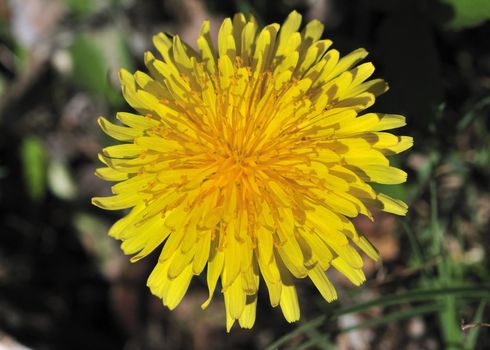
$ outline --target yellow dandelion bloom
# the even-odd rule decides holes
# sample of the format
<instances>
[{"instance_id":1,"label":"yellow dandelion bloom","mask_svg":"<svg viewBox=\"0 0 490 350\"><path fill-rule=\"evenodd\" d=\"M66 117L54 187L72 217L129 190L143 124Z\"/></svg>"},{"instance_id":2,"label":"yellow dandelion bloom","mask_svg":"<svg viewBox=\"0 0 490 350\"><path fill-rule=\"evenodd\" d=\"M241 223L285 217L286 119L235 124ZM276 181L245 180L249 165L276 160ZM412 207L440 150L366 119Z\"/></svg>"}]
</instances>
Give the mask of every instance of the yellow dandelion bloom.
<instances>
[{"instance_id":1,"label":"yellow dandelion bloom","mask_svg":"<svg viewBox=\"0 0 490 350\"><path fill-rule=\"evenodd\" d=\"M372 259L378 259L378 253L365 237L357 233L350 219L361 214L371 218L373 208L404 216L408 207L402 202L375 191L368 183L397 184L406 181L406 173L390 165L387 156L401 152L412 146L412 137L394 135L385 131L406 125L402 115L371 113L362 114L388 86L382 79L368 80L374 70L372 63L357 64L367 56L365 49L358 49L341 58L330 40L322 39L323 25L317 20L310 21L300 32L301 14L292 11L282 26L273 23L260 30L255 19L239 14L224 20L219 31L217 48L211 43L209 21L203 22L195 51L178 37L160 33L153 38L161 59L147 51L144 58L149 74L138 71L134 74L121 69L120 76L124 98L139 114L118 113L116 118L126 126L114 124L101 117L98 122L105 133L125 143L103 148L100 160L106 165L95 172L101 179L118 182L112 188L113 196L93 198L93 204L107 210L131 209L128 214L113 225L108 234L122 241L122 250L136 262L164 243L157 265L149 277L147 285L172 310L180 303L194 275L200 275L206 267L209 297L201 307L208 307L220 278L226 311L226 324L228 332L237 319L243 329L254 325L260 275L268 288L271 306L280 306L287 321L294 322L301 316L294 281L308 276L328 302L337 299L336 290L325 273L332 266L356 285L364 283L363 260L355 246Z\"/></svg>"}]
</instances>

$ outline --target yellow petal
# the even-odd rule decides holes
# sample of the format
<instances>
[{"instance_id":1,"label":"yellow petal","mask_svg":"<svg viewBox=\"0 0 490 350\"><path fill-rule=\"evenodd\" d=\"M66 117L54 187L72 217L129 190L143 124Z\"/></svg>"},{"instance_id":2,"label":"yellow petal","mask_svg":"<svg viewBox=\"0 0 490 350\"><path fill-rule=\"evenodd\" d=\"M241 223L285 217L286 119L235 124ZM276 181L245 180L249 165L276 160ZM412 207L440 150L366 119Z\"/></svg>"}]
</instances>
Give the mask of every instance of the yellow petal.
<instances>
[{"instance_id":1,"label":"yellow petal","mask_svg":"<svg viewBox=\"0 0 490 350\"><path fill-rule=\"evenodd\" d=\"M251 329L255 323L256 315L257 300L257 296L256 294L251 296L247 296L247 300L245 306L241 315L239 319L239 323L241 327L247 329Z\"/></svg>"},{"instance_id":2,"label":"yellow petal","mask_svg":"<svg viewBox=\"0 0 490 350\"><path fill-rule=\"evenodd\" d=\"M377 198L383 205L382 210L388 212L399 215L406 215L408 207L403 201L395 199L387 195L383 194L379 194Z\"/></svg>"},{"instance_id":3,"label":"yellow petal","mask_svg":"<svg viewBox=\"0 0 490 350\"><path fill-rule=\"evenodd\" d=\"M351 245L347 244L348 245L340 246L334 246L333 248L338 255L339 256L352 267L355 269L362 269L363 265L363 261L360 255L359 254Z\"/></svg>"},{"instance_id":4,"label":"yellow petal","mask_svg":"<svg viewBox=\"0 0 490 350\"><path fill-rule=\"evenodd\" d=\"M247 295L252 295L256 294L258 289L259 283L259 275L257 263L254 263L250 268L250 269L246 271L241 273L242 281L242 287L244 291Z\"/></svg>"},{"instance_id":5,"label":"yellow petal","mask_svg":"<svg viewBox=\"0 0 490 350\"><path fill-rule=\"evenodd\" d=\"M412 147L414 142L412 137L406 136L401 136L399 137L398 138L398 144L387 147L385 150L382 151L389 153L388 152L396 154L400 153Z\"/></svg>"},{"instance_id":6,"label":"yellow petal","mask_svg":"<svg viewBox=\"0 0 490 350\"><path fill-rule=\"evenodd\" d=\"M254 66L256 74L260 74L264 69L268 67L274 50L274 47L279 26L278 24L273 24L265 27L260 33L257 38L255 47L254 56L253 55L255 65Z\"/></svg>"},{"instance_id":7,"label":"yellow petal","mask_svg":"<svg viewBox=\"0 0 490 350\"><path fill-rule=\"evenodd\" d=\"M380 258L379 252L376 249L364 236L361 236L357 242L354 243L367 255L372 259L376 261Z\"/></svg>"},{"instance_id":8,"label":"yellow petal","mask_svg":"<svg viewBox=\"0 0 490 350\"><path fill-rule=\"evenodd\" d=\"M133 128L144 130L154 127L159 125L158 121L149 117L145 117L140 115L129 113L124 112L120 112L116 114L116 118L125 124Z\"/></svg>"},{"instance_id":9,"label":"yellow petal","mask_svg":"<svg viewBox=\"0 0 490 350\"><path fill-rule=\"evenodd\" d=\"M283 55L285 51L289 44L289 40L292 34L298 31L301 23L302 17L297 11L292 11L288 16L284 23L281 27L279 34L279 41L277 50L276 55L277 56Z\"/></svg>"},{"instance_id":10,"label":"yellow petal","mask_svg":"<svg viewBox=\"0 0 490 350\"><path fill-rule=\"evenodd\" d=\"M242 32L247 22L247 21L245 17L242 13L238 13L234 15L233 20L233 36L235 44L236 50L236 54L241 55L241 44Z\"/></svg>"},{"instance_id":11,"label":"yellow petal","mask_svg":"<svg viewBox=\"0 0 490 350\"><path fill-rule=\"evenodd\" d=\"M121 194L125 192L137 192L149 187L151 183L155 180L155 175L149 174L139 175L134 176L127 180L120 182L117 184L112 186L112 190L113 194Z\"/></svg>"},{"instance_id":12,"label":"yellow petal","mask_svg":"<svg viewBox=\"0 0 490 350\"><path fill-rule=\"evenodd\" d=\"M211 242L210 256L207 268L207 281L209 293L208 299L201 306L204 310L208 306L212 299L213 294L216 287L217 281L222 272L224 260L224 253L218 249L218 245L217 238Z\"/></svg>"},{"instance_id":13,"label":"yellow petal","mask_svg":"<svg viewBox=\"0 0 490 350\"><path fill-rule=\"evenodd\" d=\"M250 64L250 59L252 56L252 50L254 41L255 41L257 29L258 29L256 22L250 20L245 26L242 32L241 45L242 58L245 64Z\"/></svg>"},{"instance_id":14,"label":"yellow petal","mask_svg":"<svg viewBox=\"0 0 490 350\"><path fill-rule=\"evenodd\" d=\"M289 239L280 246L276 248L279 256L276 256L276 259L281 259L284 263L287 268L294 276L298 278L302 278L307 275L307 271L304 265L304 258L301 250L299 245L297 241L294 237L289 237Z\"/></svg>"},{"instance_id":15,"label":"yellow petal","mask_svg":"<svg viewBox=\"0 0 490 350\"><path fill-rule=\"evenodd\" d=\"M260 271L266 283L269 293L270 302L273 307L277 306L280 301L282 285L280 273L278 268L274 256L273 259L268 265L258 260Z\"/></svg>"},{"instance_id":16,"label":"yellow petal","mask_svg":"<svg viewBox=\"0 0 490 350\"><path fill-rule=\"evenodd\" d=\"M367 50L360 48L353 51L340 59L329 77L329 78L333 78L342 73L348 70L360 61L364 59L368 54Z\"/></svg>"},{"instance_id":17,"label":"yellow petal","mask_svg":"<svg viewBox=\"0 0 490 350\"><path fill-rule=\"evenodd\" d=\"M209 257L210 252L211 234L210 232L203 234L197 244L197 248L195 256L193 262L193 273L198 276L203 270Z\"/></svg>"},{"instance_id":18,"label":"yellow petal","mask_svg":"<svg viewBox=\"0 0 490 350\"><path fill-rule=\"evenodd\" d=\"M308 275L319 291L323 298L329 302L337 299L337 294L335 289L323 270L318 265L311 269L308 273Z\"/></svg>"},{"instance_id":19,"label":"yellow petal","mask_svg":"<svg viewBox=\"0 0 490 350\"><path fill-rule=\"evenodd\" d=\"M374 114L379 118L379 122L374 127L369 130L373 131L380 131L398 128L406 125L405 117L401 115L389 114L381 114L377 113L379 114Z\"/></svg>"},{"instance_id":20,"label":"yellow petal","mask_svg":"<svg viewBox=\"0 0 490 350\"><path fill-rule=\"evenodd\" d=\"M188 288L193 275L192 272L192 265L189 264L178 277L170 281L166 298L164 300L164 304L171 310L178 306L186 292Z\"/></svg>"},{"instance_id":21,"label":"yellow petal","mask_svg":"<svg viewBox=\"0 0 490 350\"><path fill-rule=\"evenodd\" d=\"M163 219L159 217L154 217L149 220L137 228L145 233L141 235L133 235L122 243L121 247L125 254L133 254L137 252L139 253L130 259L131 262L135 262L145 257L156 249L168 236L170 232L164 228Z\"/></svg>"},{"instance_id":22,"label":"yellow petal","mask_svg":"<svg viewBox=\"0 0 490 350\"><path fill-rule=\"evenodd\" d=\"M232 78L235 72L233 64L229 56L225 55L219 57L218 65L220 74L220 78L221 88L223 89L227 89L231 86Z\"/></svg>"},{"instance_id":23,"label":"yellow petal","mask_svg":"<svg viewBox=\"0 0 490 350\"><path fill-rule=\"evenodd\" d=\"M361 285L366 279L364 274L361 269L355 269L342 258L340 257L336 257L338 258L333 259L332 264L339 272L348 278L351 282L357 286Z\"/></svg>"},{"instance_id":24,"label":"yellow petal","mask_svg":"<svg viewBox=\"0 0 490 350\"><path fill-rule=\"evenodd\" d=\"M226 328L228 334L236 321L233 317L232 318L229 310L230 309L225 307L226 313Z\"/></svg>"},{"instance_id":25,"label":"yellow petal","mask_svg":"<svg viewBox=\"0 0 490 350\"><path fill-rule=\"evenodd\" d=\"M116 195L107 197L96 197L92 198L92 204L97 206L100 208L108 210L119 210L128 208L133 207L138 204L141 200L140 196L134 193L124 193Z\"/></svg>"},{"instance_id":26,"label":"yellow petal","mask_svg":"<svg viewBox=\"0 0 490 350\"><path fill-rule=\"evenodd\" d=\"M204 21L201 27L200 35L197 41L197 45L201 52L201 56L203 61L206 65L207 70L212 74L216 73L215 72L215 59L216 55L211 41L210 32L210 21Z\"/></svg>"},{"instance_id":27,"label":"yellow petal","mask_svg":"<svg viewBox=\"0 0 490 350\"><path fill-rule=\"evenodd\" d=\"M133 158L139 156L143 152L143 148L135 144L120 144L122 145L117 145L106 147L102 150L104 155L111 158Z\"/></svg>"},{"instance_id":28,"label":"yellow petal","mask_svg":"<svg viewBox=\"0 0 490 350\"><path fill-rule=\"evenodd\" d=\"M117 239L124 239L128 237L127 232L130 227L134 225L137 220L138 222L139 215L144 208L144 203L140 203L132 209L128 214L117 221L112 225L108 232L109 236L113 237Z\"/></svg>"},{"instance_id":29,"label":"yellow petal","mask_svg":"<svg viewBox=\"0 0 490 350\"><path fill-rule=\"evenodd\" d=\"M399 184L407 181L407 173L397 168L392 167L384 165L362 165L361 169L368 177L369 181L384 184Z\"/></svg>"},{"instance_id":30,"label":"yellow petal","mask_svg":"<svg viewBox=\"0 0 490 350\"><path fill-rule=\"evenodd\" d=\"M190 58L188 54L189 50L187 46L183 44L178 35L173 36L173 47L172 45L173 50L174 60L176 64L181 66L181 68L185 68L189 72L192 68L192 63Z\"/></svg>"},{"instance_id":31,"label":"yellow petal","mask_svg":"<svg viewBox=\"0 0 490 350\"><path fill-rule=\"evenodd\" d=\"M331 260L333 259L333 255L328 247L320 237L315 233L311 232L305 232L302 236L308 243L312 250L314 255L318 260L320 266L325 272L330 265Z\"/></svg>"},{"instance_id":32,"label":"yellow petal","mask_svg":"<svg viewBox=\"0 0 490 350\"><path fill-rule=\"evenodd\" d=\"M281 309L285 318L289 322L295 322L299 320L300 316L300 311L296 289L294 285L289 285L283 284L282 286L280 302Z\"/></svg>"},{"instance_id":33,"label":"yellow petal","mask_svg":"<svg viewBox=\"0 0 490 350\"><path fill-rule=\"evenodd\" d=\"M104 180L109 181L122 181L128 179L128 173L118 171L112 168L108 167L103 167L105 168L97 168L95 174L95 175Z\"/></svg>"},{"instance_id":34,"label":"yellow petal","mask_svg":"<svg viewBox=\"0 0 490 350\"><path fill-rule=\"evenodd\" d=\"M177 249L172 262L169 267L168 274L169 279L174 279L180 275L187 266L192 266L191 262L193 260L196 250L196 245L193 245L191 249L186 252Z\"/></svg>"},{"instance_id":35,"label":"yellow petal","mask_svg":"<svg viewBox=\"0 0 490 350\"><path fill-rule=\"evenodd\" d=\"M271 262L273 251L273 241L272 232L262 226L258 229L257 236L257 244L256 253L260 261L264 264L268 264Z\"/></svg>"},{"instance_id":36,"label":"yellow petal","mask_svg":"<svg viewBox=\"0 0 490 350\"><path fill-rule=\"evenodd\" d=\"M226 245L224 251L224 264L222 276L222 281L224 290L229 287L237 278L239 274L240 270L240 264L242 257L242 248L240 243L236 241L235 234L235 226L231 224L227 226L226 235Z\"/></svg>"},{"instance_id":37,"label":"yellow petal","mask_svg":"<svg viewBox=\"0 0 490 350\"><path fill-rule=\"evenodd\" d=\"M302 36L307 42L312 43L318 40L319 40L322 35L324 29L324 25L319 21L315 19L307 23L307 24L302 32Z\"/></svg>"},{"instance_id":38,"label":"yellow petal","mask_svg":"<svg viewBox=\"0 0 490 350\"><path fill-rule=\"evenodd\" d=\"M167 273L169 264L170 264L171 260L166 261L161 263L157 263L150 275L147 281L147 285L152 293L154 295L162 298L164 294L168 291L168 287L169 281L167 277Z\"/></svg>"},{"instance_id":39,"label":"yellow petal","mask_svg":"<svg viewBox=\"0 0 490 350\"><path fill-rule=\"evenodd\" d=\"M240 278L237 278L228 288L224 290L225 307L233 319L239 319L244 309L246 301L246 295L242 287Z\"/></svg>"},{"instance_id":40,"label":"yellow petal","mask_svg":"<svg viewBox=\"0 0 490 350\"><path fill-rule=\"evenodd\" d=\"M160 137L151 137L145 136L143 137L139 137L135 139L136 145L140 147L140 149L150 150L160 152L165 152L181 150L182 149L181 145L177 142L172 140L165 139Z\"/></svg>"},{"instance_id":41,"label":"yellow petal","mask_svg":"<svg viewBox=\"0 0 490 350\"><path fill-rule=\"evenodd\" d=\"M220 57L225 56L230 56L232 59L236 53L236 48L233 36L232 37L233 30L233 26L231 18L227 18L223 21L219 30L218 37L218 43L219 55ZM231 41L228 39L231 35Z\"/></svg>"},{"instance_id":42,"label":"yellow petal","mask_svg":"<svg viewBox=\"0 0 490 350\"><path fill-rule=\"evenodd\" d=\"M98 122L102 130L108 135L120 141L132 141L136 137L141 135L141 131L136 129L120 126L114 124L110 122L106 119L102 117L99 117Z\"/></svg>"},{"instance_id":43,"label":"yellow petal","mask_svg":"<svg viewBox=\"0 0 490 350\"><path fill-rule=\"evenodd\" d=\"M171 49L172 45L172 41L167 35L163 33L159 33L153 37L153 43L162 56L166 56L169 50Z\"/></svg>"}]
</instances>

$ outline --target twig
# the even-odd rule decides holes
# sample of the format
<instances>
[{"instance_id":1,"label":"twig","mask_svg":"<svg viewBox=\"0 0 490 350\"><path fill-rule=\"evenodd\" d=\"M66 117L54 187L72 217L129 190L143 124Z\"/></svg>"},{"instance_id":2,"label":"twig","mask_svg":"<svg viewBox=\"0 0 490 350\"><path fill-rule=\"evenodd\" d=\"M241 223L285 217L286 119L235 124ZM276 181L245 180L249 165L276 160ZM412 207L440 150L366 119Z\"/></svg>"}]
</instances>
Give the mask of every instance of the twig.
<instances>
[{"instance_id":1,"label":"twig","mask_svg":"<svg viewBox=\"0 0 490 350\"><path fill-rule=\"evenodd\" d=\"M490 328L490 323L480 323L482 322L477 323L473 323L465 324L463 319L461 322L461 329L462 331L466 331L466 330L479 327L483 327Z\"/></svg>"}]
</instances>

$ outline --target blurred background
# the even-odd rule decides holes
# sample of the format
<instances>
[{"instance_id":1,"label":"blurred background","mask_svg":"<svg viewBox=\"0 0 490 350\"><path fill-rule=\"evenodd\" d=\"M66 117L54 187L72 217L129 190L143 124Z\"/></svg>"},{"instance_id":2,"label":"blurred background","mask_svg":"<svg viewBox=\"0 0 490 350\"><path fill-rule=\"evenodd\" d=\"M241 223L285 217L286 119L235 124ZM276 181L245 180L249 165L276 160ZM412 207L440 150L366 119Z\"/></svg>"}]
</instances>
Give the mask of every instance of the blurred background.
<instances>
[{"instance_id":1,"label":"blurred background","mask_svg":"<svg viewBox=\"0 0 490 350\"><path fill-rule=\"evenodd\" d=\"M490 93L490 0L300 0L254 1L237 0L0 0L0 349L360 349L490 349ZM102 211L90 205L91 196L109 194L109 184L94 177L98 150L112 142L100 132L96 120L100 114L112 119L116 111L130 111L121 96L117 78L118 68L143 69L143 52L152 49L151 36L160 31L178 33L193 46L202 20L211 19L215 32L223 18L239 11L254 13L261 24L281 22L293 8L301 12L306 20L317 18L326 24L326 35L343 54L359 47L367 47L377 68L376 76L388 80L391 90L379 98L372 110L407 115L408 126L399 132L415 137L415 146L393 162L409 172L409 183L382 189L387 193L410 203L408 217L379 214L374 224L358 219L357 225L381 251L382 263L366 262L367 284L356 289L339 276L331 274L341 299L331 304L325 303L310 282L300 282L299 293L303 317L297 324L287 324L279 310L270 308L265 287L260 290L257 321L252 331L235 328L226 335L223 301L217 296L205 312L199 308L208 293L203 278L195 278L181 305L171 313L146 289L146 280L158 254L132 265L107 233L108 228L123 213Z\"/></svg>"}]
</instances>

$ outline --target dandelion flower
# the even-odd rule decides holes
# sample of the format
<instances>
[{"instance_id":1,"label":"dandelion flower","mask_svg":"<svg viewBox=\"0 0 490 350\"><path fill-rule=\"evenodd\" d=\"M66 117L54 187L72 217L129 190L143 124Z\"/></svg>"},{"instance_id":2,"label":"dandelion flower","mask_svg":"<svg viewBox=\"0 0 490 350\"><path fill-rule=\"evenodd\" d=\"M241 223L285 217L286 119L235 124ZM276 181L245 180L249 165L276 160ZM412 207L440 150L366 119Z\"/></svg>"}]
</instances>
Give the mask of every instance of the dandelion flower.
<instances>
[{"instance_id":1,"label":"dandelion flower","mask_svg":"<svg viewBox=\"0 0 490 350\"><path fill-rule=\"evenodd\" d=\"M194 275L201 275L206 268L209 297L201 307L207 308L219 281L225 304L227 331L237 319L242 328L251 328L255 321L260 275L267 287L271 305L280 307L287 322L299 320L300 312L295 282L308 276L328 303L337 298L336 290L325 272L332 267L358 286L365 281L361 251L374 260L378 259L378 252L353 226L351 219L363 214L372 219L372 208L404 216L408 208L403 202L375 191L369 183L398 184L406 181L406 173L390 165L387 156L406 150L412 145L411 137L394 135L385 131L405 125L405 117L393 114L363 113L388 87L382 79L368 80L375 70L371 63L358 64L368 55L364 49L358 49L341 58L330 40L321 40L323 25L315 19L300 30L301 14L292 11L282 26L275 23L260 29L255 19L239 14L224 20L219 30L217 47L211 42L209 21L203 23L195 50L175 36L159 33L152 40L162 58L157 58L149 51L144 56L149 73L120 71L123 96L139 114L118 113L116 118L126 126L114 124L101 117L98 122L105 133L124 143L103 149L99 159L106 165L95 172L101 179L118 182L112 186L113 196L93 198L93 204L107 210L132 209L111 227L109 234L122 242L122 250L136 261L146 256L163 244L159 259L147 282L150 289L171 310L180 303Z\"/></svg>"}]
</instances>

